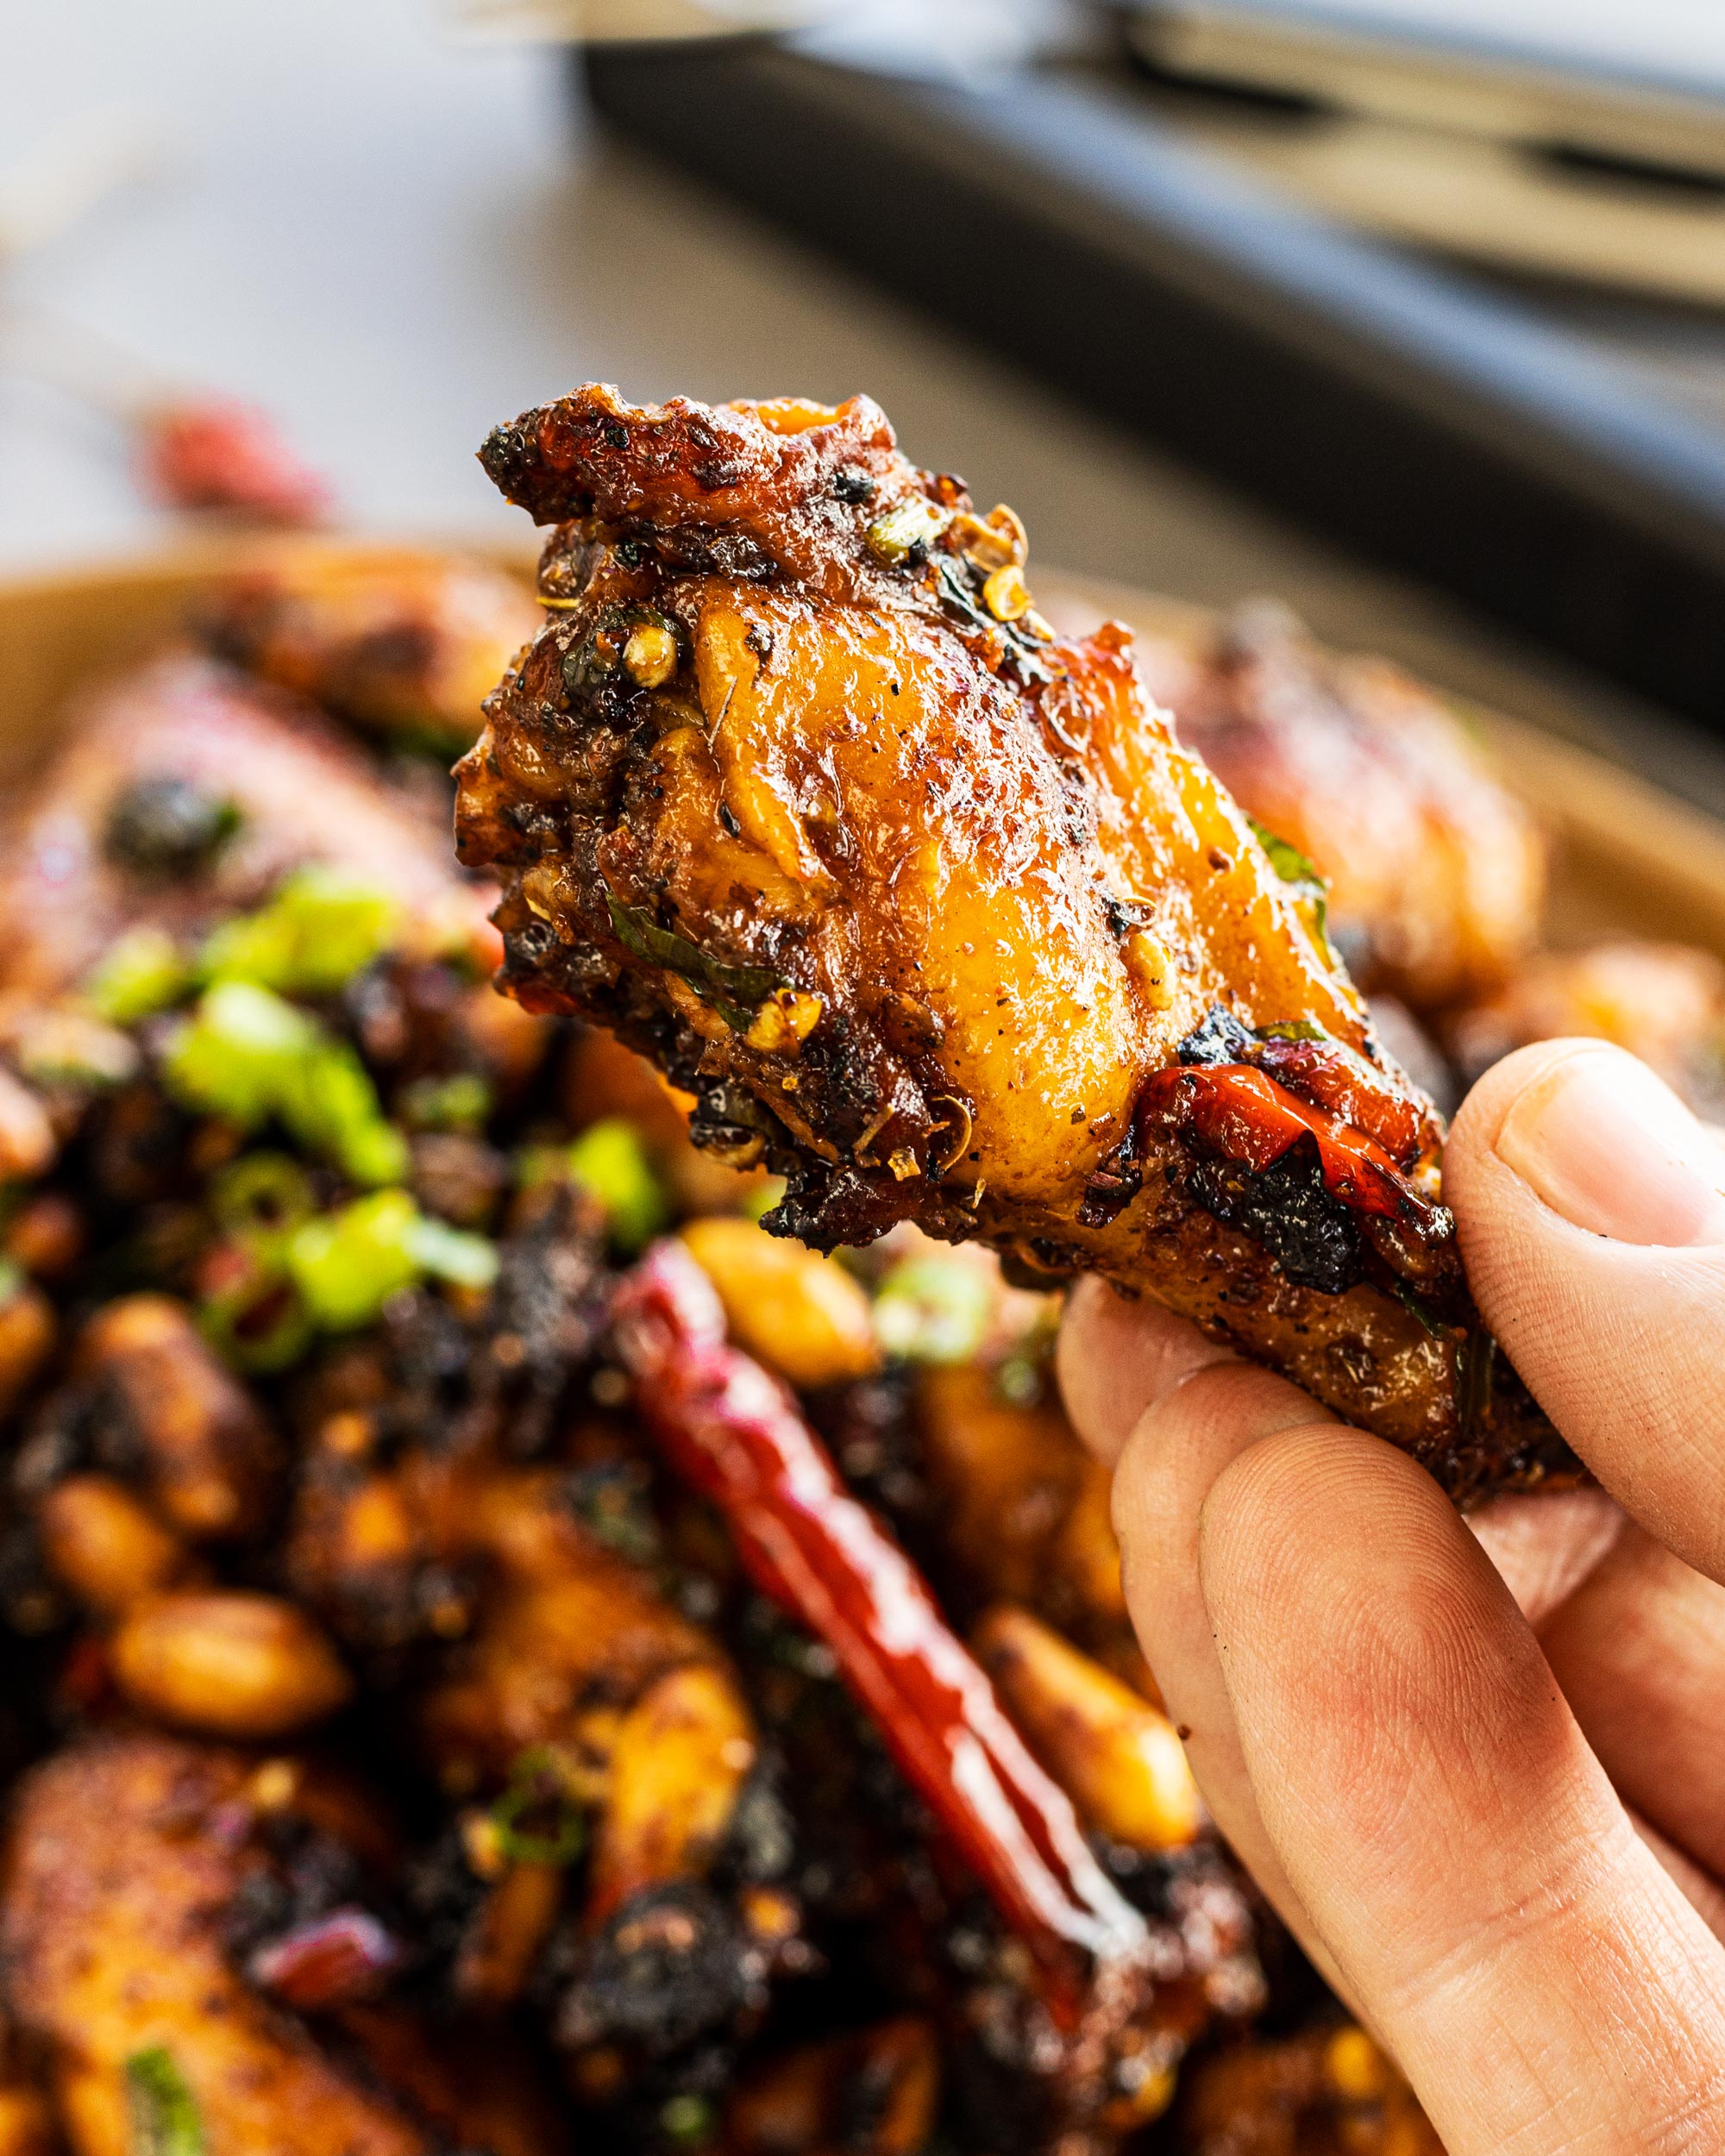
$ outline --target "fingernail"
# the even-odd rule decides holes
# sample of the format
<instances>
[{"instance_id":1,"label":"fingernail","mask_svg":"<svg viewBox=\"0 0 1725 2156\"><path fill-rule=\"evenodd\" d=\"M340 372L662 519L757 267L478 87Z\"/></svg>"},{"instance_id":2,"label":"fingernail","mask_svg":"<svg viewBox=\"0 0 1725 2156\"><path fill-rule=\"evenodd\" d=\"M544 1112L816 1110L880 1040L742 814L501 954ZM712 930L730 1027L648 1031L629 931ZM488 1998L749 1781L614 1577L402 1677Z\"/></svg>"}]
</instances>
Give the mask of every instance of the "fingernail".
<instances>
[{"instance_id":1,"label":"fingernail","mask_svg":"<svg viewBox=\"0 0 1725 2156\"><path fill-rule=\"evenodd\" d=\"M1497 1134L1495 1151L1549 1208L1577 1226L1628 1244L1669 1248L1725 1241L1725 1147L1647 1067L1624 1053L1578 1051L1550 1069L1515 1101Z\"/></svg>"}]
</instances>

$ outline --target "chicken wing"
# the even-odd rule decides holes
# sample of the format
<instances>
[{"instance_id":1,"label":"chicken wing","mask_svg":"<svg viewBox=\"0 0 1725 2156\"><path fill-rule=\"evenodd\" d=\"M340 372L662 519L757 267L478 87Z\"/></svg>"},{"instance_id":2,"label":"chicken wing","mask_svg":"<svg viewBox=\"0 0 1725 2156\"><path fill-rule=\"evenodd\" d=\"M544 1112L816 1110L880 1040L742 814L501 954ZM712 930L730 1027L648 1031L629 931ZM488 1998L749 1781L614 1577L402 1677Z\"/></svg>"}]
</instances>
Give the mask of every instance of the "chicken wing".
<instances>
[{"instance_id":1,"label":"chicken wing","mask_svg":"<svg viewBox=\"0 0 1725 2156\"><path fill-rule=\"evenodd\" d=\"M25 795L9 824L0 885L0 1011L50 1001L71 991L123 931L146 921L177 936L200 930L267 896L287 872L307 862L329 863L365 876L413 919L455 931L477 898L449 870L436 811L406 793L385 787L354 747L340 740L311 710L193 658L172 655L103 690L85 708L62 750Z\"/></svg>"},{"instance_id":2,"label":"chicken wing","mask_svg":"<svg viewBox=\"0 0 1725 2156\"><path fill-rule=\"evenodd\" d=\"M1498 782L1480 748L1440 699L1384 660L1337 656L1321 649L1279 605L1258 601L1235 612L1210 650L1197 655L1163 642L1140 647L1140 667L1153 694L1173 711L1181 741L1205 760L1245 810L1308 855L1328 883L1333 932L1364 986L1424 1012L1493 991L1536 939L1544 892L1544 848L1530 816Z\"/></svg>"},{"instance_id":3,"label":"chicken wing","mask_svg":"<svg viewBox=\"0 0 1725 2156\"><path fill-rule=\"evenodd\" d=\"M459 768L458 832L464 860L500 872L506 985L530 1009L580 1009L643 1050L696 1101L692 1133L743 1165L763 1159L790 1179L770 1225L822 1246L866 1241L907 1217L945 1239L984 1238L1045 1283L1089 1268L1195 1319L1428 1462L1458 1498L1543 1479L1566 1456L1477 1325L1438 1188L1439 1119L1375 1040L1362 1002L1324 938L1321 889L1292 848L1261 837L1143 692L1123 627L1060 640L1028 603L1022 525L1008 510L976 517L960 482L910 467L872 403L633 406L595 385L495 431L481 454L495 481L555 531L541 568L546 627L488 705L488 729Z\"/></svg>"},{"instance_id":4,"label":"chicken wing","mask_svg":"<svg viewBox=\"0 0 1725 2156\"><path fill-rule=\"evenodd\" d=\"M291 2008L314 2004L304 1984L311 1963L278 1927L308 1893L349 1877L346 1802L322 1804L296 1762L254 1764L242 1754L139 1734L77 1745L33 1770L17 1796L0 1912L11 2002L25 2033L46 2046L71 2145L82 2156L113 2156L143 2146L273 2153L317 2147L360 2156L418 2156L453 2144L510 2156L546 2156L561 2146L526 2079L496 2095L469 2074L456 2084L446 2033L437 2043L392 2008L344 2010L337 2030L307 2026Z\"/></svg>"},{"instance_id":5,"label":"chicken wing","mask_svg":"<svg viewBox=\"0 0 1725 2156\"><path fill-rule=\"evenodd\" d=\"M1463 1076L1470 1081L1504 1055L1531 1043L1574 1035L1606 1039L1641 1057L1701 1114L1717 1122L1725 1112L1725 968L1712 953L1688 946L1622 937L1575 950L1537 953L1519 966L1497 993L1457 1014L1448 1030L1449 1044Z\"/></svg>"},{"instance_id":6,"label":"chicken wing","mask_svg":"<svg viewBox=\"0 0 1725 2156\"><path fill-rule=\"evenodd\" d=\"M453 755L470 744L480 727L480 703L512 655L535 631L535 611L518 580L479 561L400 548L368 549L344 547L337 550L297 548L233 581L211 604L203 625L216 651L261 678L311 698L367 731Z\"/></svg>"}]
</instances>

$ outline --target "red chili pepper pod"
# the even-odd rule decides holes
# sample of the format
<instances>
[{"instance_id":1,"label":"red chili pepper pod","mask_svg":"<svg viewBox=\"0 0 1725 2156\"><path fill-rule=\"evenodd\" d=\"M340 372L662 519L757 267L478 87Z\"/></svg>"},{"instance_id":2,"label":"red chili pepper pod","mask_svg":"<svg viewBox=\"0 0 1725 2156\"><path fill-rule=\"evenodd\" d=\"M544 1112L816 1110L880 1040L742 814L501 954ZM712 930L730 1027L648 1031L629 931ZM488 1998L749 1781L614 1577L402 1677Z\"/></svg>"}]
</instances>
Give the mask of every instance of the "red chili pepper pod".
<instances>
[{"instance_id":1,"label":"red chili pepper pod","mask_svg":"<svg viewBox=\"0 0 1725 2156\"><path fill-rule=\"evenodd\" d=\"M1145 1924L1108 1880L1089 1848L1069 1798L1031 1757L980 1666L944 1620L925 1581L871 1514L845 1490L836 1468L787 1388L727 1343L722 1307L705 1274L679 1244L655 1245L618 1291L615 1332L643 1418L675 1468L724 1511L744 1566L757 1586L823 1640L909 1780L944 1826L1010 1925L1027 1941L1044 1973L1050 2011L1072 2028L1095 2000L1095 1974L1083 1965L1142 1965L1148 1949Z\"/></svg>"},{"instance_id":2,"label":"red chili pepper pod","mask_svg":"<svg viewBox=\"0 0 1725 2156\"><path fill-rule=\"evenodd\" d=\"M266 414L240 402L212 397L166 404L147 414L142 422L138 449L142 478L147 491L171 507L197 511L236 511L271 523L298 526L317 522L329 505L326 484L296 456Z\"/></svg>"},{"instance_id":3,"label":"red chili pepper pod","mask_svg":"<svg viewBox=\"0 0 1725 2156\"><path fill-rule=\"evenodd\" d=\"M1138 1113L1141 1125L1194 1137L1216 1152L1258 1172L1272 1165L1308 1135L1315 1141L1326 1188L1355 1211L1412 1225L1435 1227L1440 1209L1414 1188L1393 1159L1377 1142L1329 1111L1303 1101L1264 1072L1249 1064L1171 1066L1154 1074L1140 1095Z\"/></svg>"}]
</instances>

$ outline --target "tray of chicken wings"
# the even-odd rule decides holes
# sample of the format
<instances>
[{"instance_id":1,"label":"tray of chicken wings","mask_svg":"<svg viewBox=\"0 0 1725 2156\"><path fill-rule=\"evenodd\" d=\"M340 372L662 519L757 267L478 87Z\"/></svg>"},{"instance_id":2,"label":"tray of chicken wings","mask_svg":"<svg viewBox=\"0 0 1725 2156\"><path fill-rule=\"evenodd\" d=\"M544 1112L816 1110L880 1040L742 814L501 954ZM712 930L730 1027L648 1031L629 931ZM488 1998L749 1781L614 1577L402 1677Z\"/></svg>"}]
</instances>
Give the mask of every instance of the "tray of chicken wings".
<instances>
[{"instance_id":1,"label":"tray of chicken wings","mask_svg":"<svg viewBox=\"0 0 1725 2156\"><path fill-rule=\"evenodd\" d=\"M1704 1104L1719 1085L1725 981L1716 954L1637 937L1678 896L1697 923L1725 921L1725 880L1680 812L1629 862L1586 758L1458 709L1385 662L1331 654L1265 604L1224 621L1032 576L1020 520L907 461L872 403L635 406L593 385L498 428L486 468L545 531L539 567L463 552L298 539L0 592L8 833L0 870L0 1618L8 1635L0 1924L0 2150L549 2156L577 2147L743 2156L1437 2151L1400 2074L1305 1964L1211 1826L1126 1614L1105 1476L1065 1421L1051 1365L1063 1283L1086 1270L1177 1310L1421 1459L1460 1506L1578 1472L1475 1310L1441 1188L1444 1112L1477 1071L1520 1043L1578 1030L1623 1040ZM1596 939L1546 946L1547 891L1592 886Z\"/></svg>"}]
</instances>

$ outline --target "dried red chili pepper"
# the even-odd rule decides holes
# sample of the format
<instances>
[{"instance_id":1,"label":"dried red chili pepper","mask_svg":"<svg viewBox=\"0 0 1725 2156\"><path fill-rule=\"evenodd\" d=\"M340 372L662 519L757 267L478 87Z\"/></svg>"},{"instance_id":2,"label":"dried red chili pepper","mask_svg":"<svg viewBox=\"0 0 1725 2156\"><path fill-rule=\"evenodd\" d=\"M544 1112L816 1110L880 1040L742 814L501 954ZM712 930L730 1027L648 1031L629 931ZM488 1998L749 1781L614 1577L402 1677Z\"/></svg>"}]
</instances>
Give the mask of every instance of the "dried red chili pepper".
<instances>
[{"instance_id":1,"label":"dried red chili pepper","mask_svg":"<svg viewBox=\"0 0 1725 2156\"><path fill-rule=\"evenodd\" d=\"M141 422L139 451L142 478L149 492L170 506L197 511L236 511L276 524L300 525L316 522L329 505L329 491L323 481L297 458L265 414L240 402L214 397L160 406Z\"/></svg>"},{"instance_id":2,"label":"dried red chili pepper","mask_svg":"<svg viewBox=\"0 0 1725 2156\"><path fill-rule=\"evenodd\" d=\"M1427 1142L1438 1138L1433 1119L1415 1096L1339 1043L1270 1038L1262 1041L1250 1059L1252 1065L1302 1098L1377 1143L1403 1170L1416 1163Z\"/></svg>"},{"instance_id":3,"label":"dried red chili pepper","mask_svg":"<svg viewBox=\"0 0 1725 2156\"><path fill-rule=\"evenodd\" d=\"M246 1966L251 1980L298 2012L329 2010L376 1996L402 1960L401 1946L385 1926L368 1911L344 1906L296 1927L253 1952Z\"/></svg>"},{"instance_id":4,"label":"dried red chili pepper","mask_svg":"<svg viewBox=\"0 0 1725 2156\"><path fill-rule=\"evenodd\" d=\"M1258 1172L1270 1167L1305 1136L1314 1139L1326 1187L1334 1197L1359 1212L1438 1232L1442 1210L1415 1189L1381 1144L1327 1109L1306 1103L1263 1071L1247 1063L1190 1067L1171 1066L1153 1075L1139 1099L1139 1125L1196 1138L1222 1156Z\"/></svg>"},{"instance_id":5,"label":"dried red chili pepper","mask_svg":"<svg viewBox=\"0 0 1725 2156\"><path fill-rule=\"evenodd\" d=\"M944 1621L925 1583L875 1518L849 1492L788 1391L751 1359L727 1345L723 1310L705 1274L679 1244L660 1243L623 1283L614 1313L619 1351L636 1382L639 1410L674 1466L723 1509L743 1564L756 1585L822 1639L908 1778L939 1818L1008 1921L1031 1947L1045 1975L1049 2009L1070 2028L1085 2013L1097 1979L1084 1960L1120 1967L1142 1962L1148 1936L1142 1918L1117 1892L1091 1852L1069 1798L1032 1758L979 1665Z\"/></svg>"}]
</instances>

